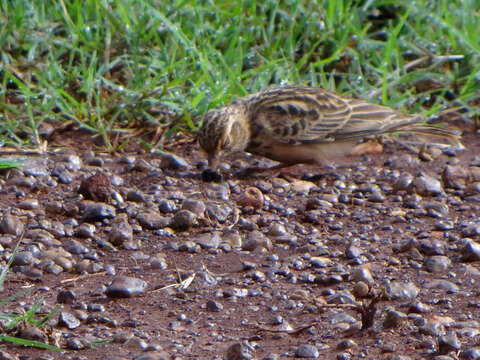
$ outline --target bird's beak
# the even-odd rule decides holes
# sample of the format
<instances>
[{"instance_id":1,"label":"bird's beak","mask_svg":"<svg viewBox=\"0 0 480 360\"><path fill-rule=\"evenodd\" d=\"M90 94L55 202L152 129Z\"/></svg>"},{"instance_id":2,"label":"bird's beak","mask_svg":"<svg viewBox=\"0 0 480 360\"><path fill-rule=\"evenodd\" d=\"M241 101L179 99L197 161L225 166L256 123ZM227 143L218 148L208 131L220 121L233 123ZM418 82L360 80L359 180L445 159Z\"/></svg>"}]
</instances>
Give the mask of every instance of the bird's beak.
<instances>
[{"instance_id":1,"label":"bird's beak","mask_svg":"<svg viewBox=\"0 0 480 360\"><path fill-rule=\"evenodd\" d=\"M219 161L217 154L213 153L209 153L208 156L208 164L210 169L216 172Z\"/></svg>"}]
</instances>

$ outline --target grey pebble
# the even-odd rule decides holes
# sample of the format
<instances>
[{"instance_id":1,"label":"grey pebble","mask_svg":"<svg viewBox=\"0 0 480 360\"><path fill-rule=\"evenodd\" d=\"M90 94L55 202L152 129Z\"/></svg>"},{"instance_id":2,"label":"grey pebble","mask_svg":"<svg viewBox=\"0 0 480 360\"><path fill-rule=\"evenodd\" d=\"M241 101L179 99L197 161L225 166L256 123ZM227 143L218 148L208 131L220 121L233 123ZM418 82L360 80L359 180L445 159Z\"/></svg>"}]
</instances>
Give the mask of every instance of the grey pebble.
<instances>
[{"instance_id":1,"label":"grey pebble","mask_svg":"<svg viewBox=\"0 0 480 360\"><path fill-rule=\"evenodd\" d=\"M127 298L135 296L141 294L146 290L147 284L144 280L132 277L120 276L116 276L106 290L106 295L113 298Z\"/></svg>"},{"instance_id":2,"label":"grey pebble","mask_svg":"<svg viewBox=\"0 0 480 360\"><path fill-rule=\"evenodd\" d=\"M480 244L476 242L475 243L472 239L468 239L465 241L465 245L461 251L462 253L462 261L467 262L471 262L480 260Z\"/></svg>"},{"instance_id":3,"label":"grey pebble","mask_svg":"<svg viewBox=\"0 0 480 360\"><path fill-rule=\"evenodd\" d=\"M247 344L242 342L243 343L235 343L231 345L227 348L225 360L249 360L253 359L253 357L251 353L253 349L252 348L252 347Z\"/></svg>"},{"instance_id":4,"label":"grey pebble","mask_svg":"<svg viewBox=\"0 0 480 360\"><path fill-rule=\"evenodd\" d=\"M64 242L63 246L69 253L78 255L83 254L89 253L89 249L83 244L77 240L73 239L69 239Z\"/></svg>"},{"instance_id":5,"label":"grey pebble","mask_svg":"<svg viewBox=\"0 0 480 360\"><path fill-rule=\"evenodd\" d=\"M127 192L126 199L128 201L136 202L139 203L144 203L145 201L145 196L142 191L136 190L130 190Z\"/></svg>"},{"instance_id":6,"label":"grey pebble","mask_svg":"<svg viewBox=\"0 0 480 360\"><path fill-rule=\"evenodd\" d=\"M65 327L71 330L72 330L80 326L80 321L72 314L71 313L62 311L59 315L58 322L58 326L63 327Z\"/></svg>"},{"instance_id":7,"label":"grey pebble","mask_svg":"<svg viewBox=\"0 0 480 360\"><path fill-rule=\"evenodd\" d=\"M301 358L318 358L319 356L319 352L317 348L315 346L307 344L300 344L295 351L295 356Z\"/></svg>"},{"instance_id":8,"label":"grey pebble","mask_svg":"<svg viewBox=\"0 0 480 360\"><path fill-rule=\"evenodd\" d=\"M96 221L101 221L105 219L109 219L115 217L116 212L114 207L105 203L89 202L85 208L83 212L83 216L82 220L85 222Z\"/></svg>"},{"instance_id":9,"label":"grey pebble","mask_svg":"<svg viewBox=\"0 0 480 360\"><path fill-rule=\"evenodd\" d=\"M93 238L95 233L96 229L95 225L87 223L83 223L75 229L74 234L76 237L83 238Z\"/></svg>"},{"instance_id":10,"label":"grey pebble","mask_svg":"<svg viewBox=\"0 0 480 360\"><path fill-rule=\"evenodd\" d=\"M0 232L4 234L9 234L18 236L19 235L23 232L24 226L19 217L18 217L8 213L3 216L1 221L0 222Z\"/></svg>"},{"instance_id":11,"label":"grey pebble","mask_svg":"<svg viewBox=\"0 0 480 360\"><path fill-rule=\"evenodd\" d=\"M73 180L73 178L70 172L62 165L58 165L52 170L51 175L53 177L57 177L59 182L62 184L70 184Z\"/></svg>"},{"instance_id":12,"label":"grey pebble","mask_svg":"<svg viewBox=\"0 0 480 360\"><path fill-rule=\"evenodd\" d=\"M131 242L133 238L133 231L132 226L128 223L128 219L126 215L127 214L121 214L113 221L112 228L109 235L109 241L115 246L119 246L125 243ZM121 217L120 215L125 215Z\"/></svg>"},{"instance_id":13,"label":"grey pebble","mask_svg":"<svg viewBox=\"0 0 480 360\"><path fill-rule=\"evenodd\" d=\"M439 289L444 290L448 293L450 294L454 294L459 292L459 287L451 281L440 279L437 280L433 280L427 283L426 287L430 289Z\"/></svg>"},{"instance_id":14,"label":"grey pebble","mask_svg":"<svg viewBox=\"0 0 480 360\"><path fill-rule=\"evenodd\" d=\"M68 337L66 344L66 348L70 350L81 350L85 348L85 346L81 340L77 337L70 337L69 339Z\"/></svg>"},{"instance_id":15,"label":"grey pebble","mask_svg":"<svg viewBox=\"0 0 480 360\"><path fill-rule=\"evenodd\" d=\"M184 199L182 203L182 210L186 210L190 211L196 215L198 217L203 217L206 207L203 201L191 199Z\"/></svg>"},{"instance_id":16,"label":"grey pebble","mask_svg":"<svg viewBox=\"0 0 480 360\"><path fill-rule=\"evenodd\" d=\"M136 218L140 225L148 229L153 230L157 230L165 227L169 225L171 219L161 216L159 213L149 210L140 212Z\"/></svg>"},{"instance_id":17,"label":"grey pebble","mask_svg":"<svg viewBox=\"0 0 480 360\"><path fill-rule=\"evenodd\" d=\"M196 214L191 211L182 209L177 212L172 219L170 223L170 226L175 229L184 230L186 230L195 225L196 221Z\"/></svg>"},{"instance_id":18,"label":"grey pebble","mask_svg":"<svg viewBox=\"0 0 480 360\"><path fill-rule=\"evenodd\" d=\"M222 241L222 237L220 232L216 231L215 231L213 232L212 232L201 234L195 237L193 240L195 242L203 248L206 249L217 249Z\"/></svg>"},{"instance_id":19,"label":"grey pebble","mask_svg":"<svg viewBox=\"0 0 480 360\"><path fill-rule=\"evenodd\" d=\"M420 290L413 282L406 282L395 280L388 283L386 288L388 296L394 300L413 300L418 294Z\"/></svg>"},{"instance_id":20,"label":"grey pebble","mask_svg":"<svg viewBox=\"0 0 480 360\"><path fill-rule=\"evenodd\" d=\"M220 223L225 223L230 215L231 215L233 211L232 207L226 204L218 204L214 202L207 202L206 207L205 213L206 217L211 218L209 219L214 219Z\"/></svg>"},{"instance_id":21,"label":"grey pebble","mask_svg":"<svg viewBox=\"0 0 480 360\"><path fill-rule=\"evenodd\" d=\"M460 349L461 345L459 341L455 331L450 330L446 334L442 335L438 338L438 350L440 354L446 354L452 351L457 351Z\"/></svg>"},{"instance_id":22,"label":"grey pebble","mask_svg":"<svg viewBox=\"0 0 480 360\"><path fill-rule=\"evenodd\" d=\"M168 169L183 170L188 168L189 166L188 162L186 160L179 156L171 153L163 153L159 155L161 159L160 167L163 169Z\"/></svg>"},{"instance_id":23,"label":"grey pebble","mask_svg":"<svg viewBox=\"0 0 480 360\"><path fill-rule=\"evenodd\" d=\"M434 196L438 195L443 194L444 190L440 181L426 174L421 173L414 178L412 185L416 193L422 196Z\"/></svg>"},{"instance_id":24,"label":"grey pebble","mask_svg":"<svg viewBox=\"0 0 480 360\"><path fill-rule=\"evenodd\" d=\"M463 360L479 360L480 358L480 348L478 347L471 347L461 351L459 355L459 358Z\"/></svg>"},{"instance_id":25,"label":"grey pebble","mask_svg":"<svg viewBox=\"0 0 480 360\"><path fill-rule=\"evenodd\" d=\"M208 300L206 304L206 309L211 312L219 312L223 310L223 305L220 303L214 300Z\"/></svg>"},{"instance_id":26,"label":"grey pebble","mask_svg":"<svg viewBox=\"0 0 480 360\"><path fill-rule=\"evenodd\" d=\"M435 273L440 273L444 272L450 268L452 264L452 262L449 257L445 256L436 255L434 256L430 256L425 258L424 265L425 269L430 272Z\"/></svg>"},{"instance_id":27,"label":"grey pebble","mask_svg":"<svg viewBox=\"0 0 480 360\"><path fill-rule=\"evenodd\" d=\"M15 266L19 266L28 265L32 263L34 259L33 254L29 251L20 251L13 255L12 265Z\"/></svg>"},{"instance_id":28,"label":"grey pebble","mask_svg":"<svg viewBox=\"0 0 480 360\"><path fill-rule=\"evenodd\" d=\"M74 300L76 300L76 295L74 291L72 290L60 290L58 294L57 295L57 301L58 303L69 304L73 303Z\"/></svg>"},{"instance_id":29,"label":"grey pebble","mask_svg":"<svg viewBox=\"0 0 480 360\"><path fill-rule=\"evenodd\" d=\"M18 203L17 207L24 210L32 210L37 209L39 208L39 204L38 199L27 199Z\"/></svg>"}]
</instances>

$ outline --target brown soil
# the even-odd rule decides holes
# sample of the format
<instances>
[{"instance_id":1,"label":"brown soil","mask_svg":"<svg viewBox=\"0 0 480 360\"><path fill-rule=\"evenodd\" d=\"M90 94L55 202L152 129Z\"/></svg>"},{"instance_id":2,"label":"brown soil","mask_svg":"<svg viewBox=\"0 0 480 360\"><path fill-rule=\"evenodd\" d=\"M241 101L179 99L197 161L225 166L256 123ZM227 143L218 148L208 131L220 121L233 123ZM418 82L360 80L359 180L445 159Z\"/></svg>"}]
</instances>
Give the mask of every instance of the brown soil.
<instances>
[{"instance_id":1,"label":"brown soil","mask_svg":"<svg viewBox=\"0 0 480 360\"><path fill-rule=\"evenodd\" d=\"M149 286L145 294L125 299L108 299L100 289L113 278L105 273L89 274L63 273L59 275L43 274L39 282L32 282L23 273L8 273L3 296L10 295L24 286L33 284L36 290L6 305L2 311L28 307L41 297L51 310L60 290L73 289L79 302L102 304L106 308L102 314L118 324L112 328L84 323L76 329L62 331L79 336L95 335L91 327L98 327L98 336L105 339L119 331L130 331L141 337L145 335L147 343L160 345L174 359L224 359L228 346L247 339L254 348L252 357L259 360L276 353L278 359L291 358L300 344L316 345L322 359L335 359L339 353L348 353L351 359L389 359L397 353L415 359L434 357L438 338L420 333L411 318L390 329L382 327L386 307L391 306L400 311L408 314L409 302L382 298L377 304L377 310L371 328L342 330L331 323L334 313L343 312L359 320L361 316L358 310L342 306L332 307L320 305L331 295L344 289L351 290L354 284L346 276L356 265L345 255L351 234L361 235L366 225L372 225L359 245L363 253L368 253L368 266L374 277L373 292L381 294L387 280L413 281L420 290L417 300L431 307L423 316L427 319L436 316L450 317L457 321L480 318L476 280L464 271L465 264L460 261L459 243L443 238L443 232L434 230L437 219L426 216L421 218L421 225L432 239L436 238L446 244L445 254L452 260L451 268L441 273L426 272L419 259L419 269L411 265L410 253L394 253L394 246L419 235L416 222L399 222L389 215L389 208L401 206L394 201L395 194L388 194L373 217L370 212L374 205L367 201L361 205L347 204L344 208L351 214L362 210L374 223L366 223L334 206L329 219L321 219L317 225L306 221L304 212L307 202L331 188L344 174L348 182L364 183L370 180L379 185L391 186L379 171L395 153L414 155L394 145L389 145L383 154L338 160L336 169L301 166L288 170L287 180L305 176L324 190L307 196L296 194L287 197L269 193L270 201L280 207L295 209L293 215L282 215L280 211L244 209L241 217L258 224L261 231L267 230L271 216L288 217L288 223L303 225L306 236L297 228L297 246L275 245L272 249L255 251L211 251L202 249L197 253L181 252L166 245L171 242L181 243L209 230L222 230L226 226L203 220L187 231L177 230L173 237L160 236L147 229L133 236L143 239L140 251L147 255L156 254L165 258L168 266L165 270L151 268L145 260L136 258L137 251L100 249L103 254L101 261L115 266L118 275L132 276L147 281ZM192 165L190 177L173 170L166 170L163 175L152 176L147 172L126 171L119 159L130 154L150 162L158 157L144 151L132 140L123 153L111 156L104 154L105 168L123 178L125 187L146 191L151 185L164 183L166 174L179 180L179 191L185 191L184 186L195 186L201 192L208 184L203 183L195 166L203 157L190 137L178 136L167 144L166 149L183 157ZM43 356L62 358L106 359L110 357L133 358L144 352L115 343L77 351L69 350L61 355L51 351L22 348L4 343L1 348L12 356L16 354L23 359L34 359ZM54 148L61 146L82 157L87 150L100 151L87 133L69 131L56 134L49 142ZM72 184L56 186L55 192L39 190L35 193L26 193L25 198L38 198L41 204L52 198L62 201L76 196L82 179L75 175ZM450 232L462 239L460 223L479 216L479 204L465 201L470 211L462 211L461 206L450 206L447 220L453 221L456 227ZM456 155L459 164L467 168L474 156L480 154L480 136L466 126L463 142L467 150ZM440 154L435 160L422 162L404 170L415 176L421 171L440 179L439 171L453 158ZM171 285L178 271L197 275L190 286L183 290L173 287L159 291L162 286ZM443 290L424 288L435 279L447 279L458 285L459 291L451 295ZM273 330L272 319L280 316L299 331L291 333ZM279 256L278 264L289 267L292 276L268 275L273 265L272 255ZM313 268L305 254L324 256L333 262L325 268ZM308 274L315 276L340 275L341 282L328 285L308 280ZM324 252L312 253L313 248L307 239L313 228L325 247ZM1 192L0 203L4 209L18 201L13 193ZM235 288L258 292L260 296L231 297L226 294ZM259 178L233 179L241 190L256 184ZM202 266L217 277L217 284L208 284L201 275ZM459 337L462 349L475 345L479 337ZM210 299L223 305L223 309L217 312L208 311L205 306ZM346 350L337 348L344 339L352 339L357 344ZM344 223L340 231L330 228L331 221ZM293 296L301 290L308 296L303 300ZM256 269L247 270L243 262L255 263ZM99 226L98 237L107 239L107 234ZM73 312L72 305L62 304L63 311ZM267 274L265 280L258 279L255 271ZM234 227L242 234L248 232L238 224ZM362 302L367 305L373 298L367 296ZM56 215L57 220L63 221L66 215ZM178 320L184 314L189 321ZM470 266L480 268L479 261ZM257 159L251 158L247 162L254 163ZM374 233L377 241L371 240Z\"/></svg>"}]
</instances>

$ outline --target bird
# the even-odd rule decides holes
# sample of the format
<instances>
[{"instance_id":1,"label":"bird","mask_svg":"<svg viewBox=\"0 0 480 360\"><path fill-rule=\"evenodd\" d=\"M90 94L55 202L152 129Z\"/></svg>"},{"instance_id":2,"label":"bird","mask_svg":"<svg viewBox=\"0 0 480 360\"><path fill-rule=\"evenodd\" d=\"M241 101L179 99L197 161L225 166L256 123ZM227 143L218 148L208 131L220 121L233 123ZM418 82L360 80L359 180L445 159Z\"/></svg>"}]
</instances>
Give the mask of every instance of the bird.
<instances>
[{"instance_id":1,"label":"bird","mask_svg":"<svg viewBox=\"0 0 480 360\"><path fill-rule=\"evenodd\" d=\"M460 136L453 131L424 124L422 116L418 114L405 114L387 107L361 100L346 97L322 88L298 85L273 86L271 88L240 98L221 108L208 111L205 115L198 134L199 145L207 154L209 170L215 171L221 158L231 153L244 152L262 156L280 162L284 167L301 163L322 165L338 157L352 154L359 141L368 137L397 132L408 132L443 138L451 142L458 142Z\"/></svg>"}]
</instances>

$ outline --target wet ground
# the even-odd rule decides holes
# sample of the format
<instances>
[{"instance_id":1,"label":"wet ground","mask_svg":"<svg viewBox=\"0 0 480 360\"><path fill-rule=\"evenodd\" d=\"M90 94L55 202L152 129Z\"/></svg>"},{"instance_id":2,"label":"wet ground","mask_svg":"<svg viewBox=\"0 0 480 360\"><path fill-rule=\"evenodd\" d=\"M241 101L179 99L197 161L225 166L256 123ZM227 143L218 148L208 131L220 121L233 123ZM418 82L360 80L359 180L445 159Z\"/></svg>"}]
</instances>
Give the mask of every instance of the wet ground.
<instances>
[{"instance_id":1,"label":"wet ground","mask_svg":"<svg viewBox=\"0 0 480 360\"><path fill-rule=\"evenodd\" d=\"M41 315L60 305L60 313L51 318L46 329L17 328L12 334L55 344L66 350L63 354L2 343L3 358L140 359L285 359L314 357L324 359L480 359L480 306L477 282L480 278L480 154L480 135L464 125L464 151L429 149L425 152L387 142L381 154L342 159L324 168L302 166L240 179L228 175L249 164L268 163L248 156L224 164L224 182L204 183L200 176L204 160L192 138L178 135L165 148L178 156L148 154L132 143L125 152L114 156L100 152L88 134L70 131L56 134L49 141L54 153L31 157L27 168L2 173L0 195L3 262L9 259L18 238L25 233L6 281L2 298L30 285L34 287L29 293L3 306L2 311L23 313L39 299L44 299Z\"/></svg>"}]
</instances>

